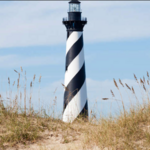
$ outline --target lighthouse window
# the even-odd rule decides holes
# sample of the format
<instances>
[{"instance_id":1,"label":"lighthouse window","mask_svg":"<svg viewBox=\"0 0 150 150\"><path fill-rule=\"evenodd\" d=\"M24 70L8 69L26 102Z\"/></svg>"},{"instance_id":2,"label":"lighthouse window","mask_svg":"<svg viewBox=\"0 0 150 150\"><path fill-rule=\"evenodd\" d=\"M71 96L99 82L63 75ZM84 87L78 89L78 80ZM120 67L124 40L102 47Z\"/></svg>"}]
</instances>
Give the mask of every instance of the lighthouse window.
<instances>
[{"instance_id":1,"label":"lighthouse window","mask_svg":"<svg viewBox=\"0 0 150 150\"><path fill-rule=\"evenodd\" d=\"M80 12L80 4L70 4L69 8L69 12Z\"/></svg>"}]
</instances>

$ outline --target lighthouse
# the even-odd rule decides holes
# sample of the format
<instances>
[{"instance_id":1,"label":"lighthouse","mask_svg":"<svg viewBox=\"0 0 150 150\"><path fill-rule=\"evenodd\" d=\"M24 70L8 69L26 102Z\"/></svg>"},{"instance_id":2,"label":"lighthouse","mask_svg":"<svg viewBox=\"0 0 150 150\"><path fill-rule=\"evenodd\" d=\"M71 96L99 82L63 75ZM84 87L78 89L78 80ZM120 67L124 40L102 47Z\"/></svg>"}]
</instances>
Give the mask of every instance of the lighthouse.
<instances>
[{"instance_id":1,"label":"lighthouse","mask_svg":"<svg viewBox=\"0 0 150 150\"><path fill-rule=\"evenodd\" d=\"M87 24L87 19L80 16L82 15L80 3L78 0L71 0L69 3L69 7L68 16L67 18L63 18L63 23L65 26L67 30L67 34L66 53L65 76L65 81L64 85L65 87L64 96L63 117L63 121L67 123L72 123L76 118L81 117L88 119L88 102L87 98L86 79L85 65L84 52L83 31L84 26Z\"/></svg>"}]
</instances>

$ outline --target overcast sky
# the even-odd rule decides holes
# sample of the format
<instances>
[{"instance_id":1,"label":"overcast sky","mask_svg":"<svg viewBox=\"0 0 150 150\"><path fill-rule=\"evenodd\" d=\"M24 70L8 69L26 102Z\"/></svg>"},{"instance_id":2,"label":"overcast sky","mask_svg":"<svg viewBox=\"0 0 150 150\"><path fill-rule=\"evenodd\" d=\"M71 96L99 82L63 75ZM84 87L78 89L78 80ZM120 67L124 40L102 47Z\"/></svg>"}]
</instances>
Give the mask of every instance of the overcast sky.
<instances>
[{"instance_id":1,"label":"overcast sky","mask_svg":"<svg viewBox=\"0 0 150 150\"><path fill-rule=\"evenodd\" d=\"M138 87L133 78L133 73L135 73L138 78L145 76L147 71L149 71L150 49L150 1L121 1L123 2L115 1L104 2L102 1L85 1L81 3L82 13L82 17L87 17L88 23L84 29L84 45L86 65L88 97L90 110L93 106L96 100L98 103L98 110L103 109L103 113L108 113L114 105L113 113L117 109L116 102L104 102L100 99L103 97L112 97L109 89L113 89L117 98L120 99L119 93L113 84L113 78L117 79L121 78L123 82L127 82L129 85L134 86L138 91ZM68 5L67 1L55 1L57 2L48 1L40 2L42 1L25 2L21 1L19 2L10 1L6 2L0 2L0 82L0 92L3 96L5 98L9 96L9 88L7 84L7 78L10 77L12 85L17 78L17 74L13 71L14 69L20 71L20 66L27 71L28 87L28 93L30 92L29 85L32 80L34 74L36 74L36 78L33 90L33 104L36 105L39 94L38 95L39 88L38 79L41 74L42 76L42 80L40 88L40 94L41 100L44 106L48 106L50 102L57 95L57 108L61 113L63 104L63 88L61 84L64 80L65 64L65 58L66 30L62 23L62 18L67 17ZM126 91L122 90L126 104L129 100ZM56 94L53 93L57 87ZM23 91L23 86L19 89Z\"/></svg>"}]
</instances>

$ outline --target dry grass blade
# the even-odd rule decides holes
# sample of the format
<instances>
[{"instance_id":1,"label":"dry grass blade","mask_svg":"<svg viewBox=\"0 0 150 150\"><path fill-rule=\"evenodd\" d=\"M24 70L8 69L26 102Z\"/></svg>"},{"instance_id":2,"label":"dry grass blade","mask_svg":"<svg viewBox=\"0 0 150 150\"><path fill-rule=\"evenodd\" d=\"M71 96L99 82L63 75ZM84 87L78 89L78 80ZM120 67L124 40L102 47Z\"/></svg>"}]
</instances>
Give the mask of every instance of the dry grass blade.
<instances>
[{"instance_id":1,"label":"dry grass blade","mask_svg":"<svg viewBox=\"0 0 150 150\"><path fill-rule=\"evenodd\" d=\"M66 88L64 84L61 85L66 89L64 90L68 91L67 86Z\"/></svg>"},{"instance_id":2,"label":"dry grass blade","mask_svg":"<svg viewBox=\"0 0 150 150\"><path fill-rule=\"evenodd\" d=\"M117 88L118 90L119 88L115 79L113 79L114 83Z\"/></svg>"},{"instance_id":3,"label":"dry grass blade","mask_svg":"<svg viewBox=\"0 0 150 150\"><path fill-rule=\"evenodd\" d=\"M32 87L32 81L30 84L30 87Z\"/></svg>"},{"instance_id":4,"label":"dry grass blade","mask_svg":"<svg viewBox=\"0 0 150 150\"><path fill-rule=\"evenodd\" d=\"M39 84L41 81L41 76L42 78L41 74L39 78Z\"/></svg>"},{"instance_id":5,"label":"dry grass blade","mask_svg":"<svg viewBox=\"0 0 150 150\"><path fill-rule=\"evenodd\" d=\"M140 77L140 83L143 84L145 83L143 81Z\"/></svg>"},{"instance_id":6,"label":"dry grass blade","mask_svg":"<svg viewBox=\"0 0 150 150\"><path fill-rule=\"evenodd\" d=\"M15 84L15 80L13 83L13 87Z\"/></svg>"},{"instance_id":7,"label":"dry grass blade","mask_svg":"<svg viewBox=\"0 0 150 150\"><path fill-rule=\"evenodd\" d=\"M18 77L17 82L17 88L19 88L19 81L20 81Z\"/></svg>"},{"instance_id":8,"label":"dry grass blade","mask_svg":"<svg viewBox=\"0 0 150 150\"><path fill-rule=\"evenodd\" d=\"M124 87L123 83L122 83L121 79L119 79L119 83Z\"/></svg>"},{"instance_id":9,"label":"dry grass blade","mask_svg":"<svg viewBox=\"0 0 150 150\"><path fill-rule=\"evenodd\" d=\"M30 84L30 93L29 106L29 113L31 116L31 105L32 93L32 81Z\"/></svg>"},{"instance_id":10,"label":"dry grass blade","mask_svg":"<svg viewBox=\"0 0 150 150\"><path fill-rule=\"evenodd\" d=\"M38 94L39 104L39 112L41 115L41 110L40 97L40 88L41 78L42 76L40 74L39 81L39 90Z\"/></svg>"},{"instance_id":11,"label":"dry grass blade","mask_svg":"<svg viewBox=\"0 0 150 150\"><path fill-rule=\"evenodd\" d=\"M110 91L113 97L115 97L114 93L111 89Z\"/></svg>"},{"instance_id":12,"label":"dry grass blade","mask_svg":"<svg viewBox=\"0 0 150 150\"><path fill-rule=\"evenodd\" d=\"M135 74L134 73L134 77L137 82L138 83L139 83L137 78Z\"/></svg>"},{"instance_id":13,"label":"dry grass blade","mask_svg":"<svg viewBox=\"0 0 150 150\"><path fill-rule=\"evenodd\" d=\"M15 69L14 71L17 73L18 73Z\"/></svg>"},{"instance_id":14,"label":"dry grass blade","mask_svg":"<svg viewBox=\"0 0 150 150\"><path fill-rule=\"evenodd\" d=\"M20 104L22 101L22 92L20 92Z\"/></svg>"},{"instance_id":15,"label":"dry grass blade","mask_svg":"<svg viewBox=\"0 0 150 150\"><path fill-rule=\"evenodd\" d=\"M22 65L20 68L22 73L23 72Z\"/></svg>"},{"instance_id":16,"label":"dry grass blade","mask_svg":"<svg viewBox=\"0 0 150 150\"><path fill-rule=\"evenodd\" d=\"M10 78L8 76L8 83L10 86Z\"/></svg>"},{"instance_id":17,"label":"dry grass blade","mask_svg":"<svg viewBox=\"0 0 150 150\"><path fill-rule=\"evenodd\" d=\"M0 107L2 104L2 97L0 93Z\"/></svg>"},{"instance_id":18,"label":"dry grass blade","mask_svg":"<svg viewBox=\"0 0 150 150\"><path fill-rule=\"evenodd\" d=\"M135 91L133 87L132 86L132 91L134 95L135 93Z\"/></svg>"},{"instance_id":19,"label":"dry grass blade","mask_svg":"<svg viewBox=\"0 0 150 150\"><path fill-rule=\"evenodd\" d=\"M57 87L53 93L55 94L57 90Z\"/></svg>"},{"instance_id":20,"label":"dry grass blade","mask_svg":"<svg viewBox=\"0 0 150 150\"><path fill-rule=\"evenodd\" d=\"M34 74L33 81L34 83L36 76L36 75Z\"/></svg>"},{"instance_id":21,"label":"dry grass blade","mask_svg":"<svg viewBox=\"0 0 150 150\"><path fill-rule=\"evenodd\" d=\"M109 98L102 98L102 100L109 100Z\"/></svg>"},{"instance_id":22,"label":"dry grass blade","mask_svg":"<svg viewBox=\"0 0 150 150\"><path fill-rule=\"evenodd\" d=\"M143 88L146 92L146 88L145 85L143 85Z\"/></svg>"},{"instance_id":23,"label":"dry grass blade","mask_svg":"<svg viewBox=\"0 0 150 150\"><path fill-rule=\"evenodd\" d=\"M145 77L143 75L143 81L145 84Z\"/></svg>"},{"instance_id":24,"label":"dry grass blade","mask_svg":"<svg viewBox=\"0 0 150 150\"><path fill-rule=\"evenodd\" d=\"M147 72L147 76L149 79L149 72Z\"/></svg>"},{"instance_id":25,"label":"dry grass blade","mask_svg":"<svg viewBox=\"0 0 150 150\"><path fill-rule=\"evenodd\" d=\"M147 84L149 85L149 80L147 80Z\"/></svg>"},{"instance_id":26,"label":"dry grass blade","mask_svg":"<svg viewBox=\"0 0 150 150\"><path fill-rule=\"evenodd\" d=\"M126 86L130 91L131 89L128 84L125 83Z\"/></svg>"},{"instance_id":27,"label":"dry grass blade","mask_svg":"<svg viewBox=\"0 0 150 150\"><path fill-rule=\"evenodd\" d=\"M26 80L27 82L26 75L26 70L25 73L25 78L24 91L24 114L26 114Z\"/></svg>"}]
</instances>

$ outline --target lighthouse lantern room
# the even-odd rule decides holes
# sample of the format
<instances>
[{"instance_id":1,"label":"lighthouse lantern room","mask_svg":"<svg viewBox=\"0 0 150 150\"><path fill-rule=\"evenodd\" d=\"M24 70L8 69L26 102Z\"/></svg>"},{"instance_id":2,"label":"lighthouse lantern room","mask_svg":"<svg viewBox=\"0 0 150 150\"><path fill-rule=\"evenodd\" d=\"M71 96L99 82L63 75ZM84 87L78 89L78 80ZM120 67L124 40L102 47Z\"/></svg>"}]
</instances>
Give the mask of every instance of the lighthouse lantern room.
<instances>
[{"instance_id":1,"label":"lighthouse lantern room","mask_svg":"<svg viewBox=\"0 0 150 150\"><path fill-rule=\"evenodd\" d=\"M80 12L80 3L81 2L74 0L70 2L69 3L69 12Z\"/></svg>"}]
</instances>

